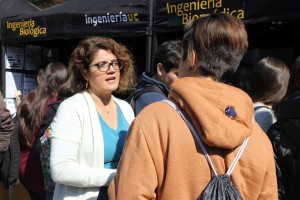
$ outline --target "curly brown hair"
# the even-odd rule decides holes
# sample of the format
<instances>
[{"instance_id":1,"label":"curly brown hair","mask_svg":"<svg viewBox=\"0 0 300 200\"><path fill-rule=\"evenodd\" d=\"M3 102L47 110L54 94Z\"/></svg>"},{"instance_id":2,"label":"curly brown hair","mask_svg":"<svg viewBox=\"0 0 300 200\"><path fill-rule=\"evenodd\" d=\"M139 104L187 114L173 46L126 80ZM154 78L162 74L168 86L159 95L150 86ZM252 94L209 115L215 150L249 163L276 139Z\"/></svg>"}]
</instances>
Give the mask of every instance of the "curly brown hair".
<instances>
[{"instance_id":1,"label":"curly brown hair","mask_svg":"<svg viewBox=\"0 0 300 200\"><path fill-rule=\"evenodd\" d=\"M130 87L131 87L133 75L134 75L133 57L130 51L124 46L118 43L113 39L105 37L97 36L91 36L79 42L79 43L72 53L71 58L69 62L69 71L71 75L69 82L70 89L74 92L73 93L81 92L85 89L85 85L86 81L81 73L82 70L87 71L92 60L94 55L101 49L106 50L110 50L117 58L123 62L123 67L120 72L120 82L118 88L115 92L120 93L126 91Z\"/></svg>"}]
</instances>

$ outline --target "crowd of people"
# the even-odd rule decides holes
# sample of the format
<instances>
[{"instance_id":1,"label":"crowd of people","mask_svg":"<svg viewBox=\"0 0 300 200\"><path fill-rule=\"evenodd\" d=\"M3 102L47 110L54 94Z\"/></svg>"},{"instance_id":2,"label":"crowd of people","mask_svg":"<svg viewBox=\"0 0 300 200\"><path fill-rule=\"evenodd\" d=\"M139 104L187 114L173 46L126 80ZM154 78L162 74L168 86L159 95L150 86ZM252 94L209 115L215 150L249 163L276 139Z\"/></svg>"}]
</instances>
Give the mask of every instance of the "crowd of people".
<instances>
[{"instance_id":1,"label":"crowd of people","mask_svg":"<svg viewBox=\"0 0 300 200\"><path fill-rule=\"evenodd\" d=\"M132 81L135 74L133 56L127 47L108 37L96 36L87 37L78 43L71 56L67 66L59 62L50 63L39 71L37 88L18 100L17 115L12 119L0 94L1 120L0 155L7 150L12 132L18 134L20 162L15 165L19 173L19 181L23 184L32 200L69 199L93 200L166 199L212 199L211 187L216 179L222 182L225 176L239 199L300 199L300 74L300 57L295 61L294 66L289 66L277 57L263 57L254 67L242 62L248 47L248 36L242 21L230 15L219 13L215 13L189 22L185 27L182 40L165 41L158 47L153 60L152 72L144 72L136 87ZM137 88L126 100L119 98L131 87ZM0 166L5 161L0 156Z\"/></svg>"}]
</instances>

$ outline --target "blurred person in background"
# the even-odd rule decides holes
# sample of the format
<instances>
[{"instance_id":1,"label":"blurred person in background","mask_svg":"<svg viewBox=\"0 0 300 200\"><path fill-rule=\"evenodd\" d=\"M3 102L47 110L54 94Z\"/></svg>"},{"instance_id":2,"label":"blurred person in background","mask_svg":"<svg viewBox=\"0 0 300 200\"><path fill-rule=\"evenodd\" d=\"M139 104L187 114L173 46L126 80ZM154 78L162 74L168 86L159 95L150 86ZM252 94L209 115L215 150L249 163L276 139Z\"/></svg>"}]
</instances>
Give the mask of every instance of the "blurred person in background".
<instances>
[{"instance_id":1,"label":"blurred person in background","mask_svg":"<svg viewBox=\"0 0 300 200\"><path fill-rule=\"evenodd\" d=\"M145 107L150 104L167 98L169 91L171 83L178 78L178 69L180 60L181 42L180 40L172 40L163 42L158 48L154 56L153 67L153 73L147 72L143 72L141 80L137 86L137 90L136 91L130 99L132 98L133 103L131 103L132 106L136 115Z\"/></svg>"},{"instance_id":2,"label":"blurred person in background","mask_svg":"<svg viewBox=\"0 0 300 200\"><path fill-rule=\"evenodd\" d=\"M295 62L294 66L291 70L291 77L289 83L288 93L287 98L280 103L279 107L278 118L277 122L272 125L269 129L267 133L272 143L275 155L279 198L281 200L293 200L300 199L300 129L300 57L298 57Z\"/></svg>"},{"instance_id":3,"label":"blurred person in background","mask_svg":"<svg viewBox=\"0 0 300 200\"><path fill-rule=\"evenodd\" d=\"M249 94L254 104L255 115L255 119L264 131L266 133L271 125L277 121L273 108L276 105L284 98L287 92L290 75L289 68L284 62L277 58L271 57L267 57L260 60L256 65L253 70L250 82Z\"/></svg>"},{"instance_id":4,"label":"blurred person in background","mask_svg":"<svg viewBox=\"0 0 300 200\"><path fill-rule=\"evenodd\" d=\"M20 180L28 192L32 200L40 200L45 199L45 193L44 189L42 169L39 156L39 152L37 148L37 134L41 121L47 110L50 103L57 100L57 92L62 84L66 82L68 75L67 69L65 65L56 61L55 63L49 63L45 68L41 76L41 80L36 89L28 93L22 100L17 110L18 127L15 127L18 129L21 152L20 175Z\"/></svg>"}]
</instances>

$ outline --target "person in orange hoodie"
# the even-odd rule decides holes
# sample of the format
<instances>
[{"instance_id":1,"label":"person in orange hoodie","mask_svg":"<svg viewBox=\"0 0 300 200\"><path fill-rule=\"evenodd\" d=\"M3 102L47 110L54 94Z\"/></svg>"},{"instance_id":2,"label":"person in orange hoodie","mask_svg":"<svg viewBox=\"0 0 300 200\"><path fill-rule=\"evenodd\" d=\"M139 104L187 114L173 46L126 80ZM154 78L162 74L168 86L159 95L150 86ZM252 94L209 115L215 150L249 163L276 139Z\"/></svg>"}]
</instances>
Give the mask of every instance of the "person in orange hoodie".
<instances>
[{"instance_id":1,"label":"person in orange hoodie","mask_svg":"<svg viewBox=\"0 0 300 200\"><path fill-rule=\"evenodd\" d=\"M183 39L182 56L179 68L179 79L172 83L169 96L169 100L176 104L185 114L193 124L206 149L215 168L217 174L224 174L232 163L244 140L249 137L248 143L230 177L241 196L244 200L267 199L278 199L275 166L271 144L266 135L255 121L252 100L246 93L239 89L224 83L230 74L234 73L248 47L247 33L242 22L236 18L226 14L216 13L206 17L200 18L188 24ZM118 167L116 176L109 186L109 198L118 200L145 199L156 199L160 200L179 199L189 200L198 198L212 179L212 172L202 151L186 123L175 110L164 102L156 102L143 109L131 125ZM226 112L229 108L232 112Z\"/></svg>"}]
</instances>

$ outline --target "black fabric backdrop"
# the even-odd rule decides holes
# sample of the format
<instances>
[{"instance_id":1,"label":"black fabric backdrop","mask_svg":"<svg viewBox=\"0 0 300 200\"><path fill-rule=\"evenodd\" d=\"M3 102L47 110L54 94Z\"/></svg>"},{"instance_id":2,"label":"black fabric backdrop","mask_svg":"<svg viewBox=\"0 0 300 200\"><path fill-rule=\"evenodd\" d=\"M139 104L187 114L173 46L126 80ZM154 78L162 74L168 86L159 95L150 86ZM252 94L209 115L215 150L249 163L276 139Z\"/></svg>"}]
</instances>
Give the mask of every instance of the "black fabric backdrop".
<instances>
[{"instance_id":1,"label":"black fabric backdrop","mask_svg":"<svg viewBox=\"0 0 300 200\"><path fill-rule=\"evenodd\" d=\"M30 14L39 10L41 10L29 2L25 0L0 0L0 19L6 18L7 17L20 16L26 14ZM5 28L0 28L0 41L2 37L2 30Z\"/></svg>"},{"instance_id":2,"label":"black fabric backdrop","mask_svg":"<svg viewBox=\"0 0 300 200\"><path fill-rule=\"evenodd\" d=\"M66 39L75 37L79 38L89 35L104 35L114 37L130 37L152 35L152 30L159 34L160 33L178 31L182 31L183 26L179 18L177 23L176 16L168 13L168 5L186 4L186 6L193 4L198 6L199 10L192 10L191 7L185 7L185 14L191 16L195 14L205 14L214 12L216 9L219 12L231 12L235 10L243 11L243 16L242 20L247 24L267 22L274 22L300 19L300 0L234 0L180 0L103 0L71 0L61 4L47 9L21 16L9 18L1 21L3 31L2 36L3 40L29 40ZM21 35L19 29L14 31L7 26L7 22L25 22L32 23L34 20L34 26L23 28L23 32ZM14 2L17 0L1 0L7 4L6 7L25 8L25 5L9 6L7 2ZM154 5L153 10L150 5L152 1ZM40 32L34 36L33 31ZM237 15L240 13L236 13L232 15Z\"/></svg>"},{"instance_id":3,"label":"black fabric backdrop","mask_svg":"<svg viewBox=\"0 0 300 200\"><path fill-rule=\"evenodd\" d=\"M186 6L184 11L183 7L181 11L187 15L192 16L195 14L206 14L214 12L216 9L219 12L224 12L224 8L227 13L231 13L232 11L243 10L244 12L244 17L240 19L242 19L245 24L249 24L264 23L269 22L274 24L280 21L300 20L300 0L227 0L190 0L186 1L170 0L156 0L156 6L154 20L154 24L157 32L166 32L181 31L183 27L180 24L181 17L173 14L168 13L167 9L171 10L170 5L187 4L182 6L182 7ZM206 2L202 8L202 10L192 10L192 6L187 5L192 2L201 9L201 3ZM240 13L238 12L232 14L236 16Z\"/></svg>"},{"instance_id":4,"label":"black fabric backdrop","mask_svg":"<svg viewBox=\"0 0 300 200\"><path fill-rule=\"evenodd\" d=\"M8 18L1 19L1 33L0 40L6 42L45 42L78 39L91 35L100 35L124 39L142 37L146 37L147 40L136 40L139 46L141 42L145 43L146 49L146 54L145 58L139 58L146 61L146 71L150 71L152 57L157 45L160 41L181 38L183 27L183 20L180 14L184 13L188 18L192 18L196 15L208 14L214 12L228 12L241 18L246 23L251 48L262 47L264 48L280 46L300 46L300 2L299 0L70 0L63 3L47 9L34 12L25 11L27 6L21 3L30 4L24 0L0 0L1 8L1 14L9 10ZM12 12L12 8L17 9L22 12ZM279 39L273 40L274 37Z\"/></svg>"},{"instance_id":5,"label":"black fabric backdrop","mask_svg":"<svg viewBox=\"0 0 300 200\"><path fill-rule=\"evenodd\" d=\"M104 35L112 37L122 37L146 35L148 22L149 21L148 0L71 0L47 9L23 16L10 18L2 21L3 33L3 39L6 40L14 39L33 40L58 39L66 38L68 39L76 37L77 38L83 37L89 35ZM14 24L19 23L20 28L14 30L11 28ZM26 27L25 23L31 24ZM37 31L37 35L33 33Z\"/></svg>"}]
</instances>

